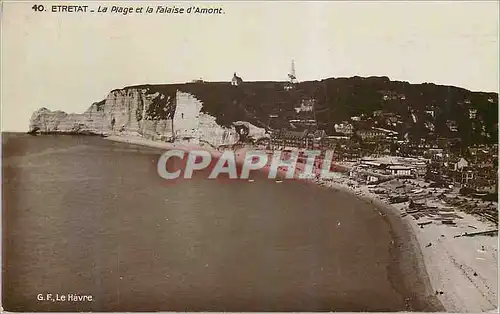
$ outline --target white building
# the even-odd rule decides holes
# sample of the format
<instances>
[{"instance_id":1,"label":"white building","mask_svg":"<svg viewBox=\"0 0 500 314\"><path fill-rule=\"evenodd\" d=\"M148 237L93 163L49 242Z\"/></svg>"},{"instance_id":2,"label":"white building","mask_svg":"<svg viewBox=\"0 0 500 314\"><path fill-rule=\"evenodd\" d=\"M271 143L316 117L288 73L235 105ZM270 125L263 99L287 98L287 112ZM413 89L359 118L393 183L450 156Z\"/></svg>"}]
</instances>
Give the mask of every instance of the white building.
<instances>
[{"instance_id":1,"label":"white building","mask_svg":"<svg viewBox=\"0 0 500 314\"><path fill-rule=\"evenodd\" d=\"M411 176L412 174L412 170L413 168L407 166L399 165L392 165L387 168L390 171L391 175L400 176Z\"/></svg>"},{"instance_id":2,"label":"white building","mask_svg":"<svg viewBox=\"0 0 500 314\"><path fill-rule=\"evenodd\" d=\"M477 115L477 109L471 108L469 110L469 118L472 119L476 119Z\"/></svg>"},{"instance_id":3,"label":"white building","mask_svg":"<svg viewBox=\"0 0 500 314\"><path fill-rule=\"evenodd\" d=\"M346 122L342 122L344 123L334 125L335 131L335 132L340 133L342 133L348 135L352 135L354 130L354 128L352 124Z\"/></svg>"},{"instance_id":4,"label":"white building","mask_svg":"<svg viewBox=\"0 0 500 314\"><path fill-rule=\"evenodd\" d=\"M233 75L233 77L231 81L231 85L233 86L237 86L242 84L243 82L242 78L238 76L237 77L236 71Z\"/></svg>"},{"instance_id":5,"label":"white building","mask_svg":"<svg viewBox=\"0 0 500 314\"><path fill-rule=\"evenodd\" d=\"M466 167L468 166L468 162L463 158L459 158L461 159L455 164L455 169L453 170L461 170Z\"/></svg>"}]
</instances>

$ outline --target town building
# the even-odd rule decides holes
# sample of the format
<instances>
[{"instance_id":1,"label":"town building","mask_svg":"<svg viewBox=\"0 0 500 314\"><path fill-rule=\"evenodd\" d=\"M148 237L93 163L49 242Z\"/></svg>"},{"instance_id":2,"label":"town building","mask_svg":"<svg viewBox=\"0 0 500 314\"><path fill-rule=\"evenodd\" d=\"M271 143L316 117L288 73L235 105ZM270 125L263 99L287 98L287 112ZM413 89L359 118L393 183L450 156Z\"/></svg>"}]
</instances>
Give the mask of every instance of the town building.
<instances>
[{"instance_id":1,"label":"town building","mask_svg":"<svg viewBox=\"0 0 500 314\"><path fill-rule=\"evenodd\" d=\"M473 108L469 108L469 118L472 119L476 119L477 117L477 109Z\"/></svg>"},{"instance_id":2,"label":"town building","mask_svg":"<svg viewBox=\"0 0 500 314\"><path fill-rule=\"evenodd\" d=\"M346 121L343 121L342 123L334 125L335 132L344 134L349 136L353 134L354 130L354 126Z\"/></svg>"},{"instance_id":3,"label":"town building","mask_svg":"<svg viewBox=\"0 0 500 314\"><path fill-rule=\"evenodd\" d=\"M463 158L460 158L459 161L454 164L454 169L455 171L465 169L463 168L468 167L469 163Z\"/></svg>"},{"instance_id":4,"label":"town building","mask_svg":"<svg viewBox=\"0 0 500 314\"><path fill-rule=\"evenodd\" d=\"M349 142L350 138L349 136L339 135L331 135L323 137L322 142L322 147L325 149L338 147L342 145L347 145Z\"/></svg>"},{"instance_id":5,"label":"town building","mask_svg":"<svg viewBox=\"0 0 500 314\"><path fill-rule=\"evenodd\" d=\"M316 149L321 149L322 145L322 140L326 135L324 130L309 131L309 130L298 131L284 130L279 130L272 133L271 136L271 141L270 143L271 149L307 149L311 150Z\"/></svg>"},{"instance_id":6,"label":"town building","mask_svg":"<svg viewBox=\"0 0 500 314\"><path fill-rule=\"evenodd\" d=\"M434 118L435 116L435 112L432 108L431 110L426 110L425 113L430 116Z\"/></svg>"},{"instance_id":7,"label":"town building","mask_svg":"<svg viewBox=\"0 0 500 314\"><path fill-rule=\"evenodd\" d=\"M387 167L387 168L391 175L398 176L412 176L413 168L408 166L400 165L391 165Z\"/></svg>"},{"instance_id":8,"label":"town building","mask_svg":"<svg viewBox=\"0 0 500 314\"><path fill-rule=\"evenodd\" d=\"M450 131L455 132L459 131L458 130L458 126L456 121L452 120L447 120L446 124Z\"/></svg>"},{"instance_id":9,"label":"town building","mask_svg":"<svg viewBox=\"0 0 500 314\"><path fill-rule=\"evenodd\" d=\"M427 173L427 163L424 161L418 161L413 164L414 168L414 172L417 178L424 178Z\"/></svg>"},{"instance_id":10,"label":"town building","mask_svg":"<svg viewBox=\"0 0 500 314\"><path fill-rule=\"evenodd\" d=\"M461 171L461 186L464 187L471 187L471 182L474 178L474 172L471 170Z\"/></svg>"},{"instance_id":11,"label":"town building","mask_svg":"<svg viewBox=\"0 0 500 314\"><path fill-rule=\"evenodd\" d=\"M378 129L373 128L369 129L365 129L359 130L355 133L364 141L368 141L366 142L381 140L386 139L386 132L380 130Z\"/></svg>"}]
</instances>

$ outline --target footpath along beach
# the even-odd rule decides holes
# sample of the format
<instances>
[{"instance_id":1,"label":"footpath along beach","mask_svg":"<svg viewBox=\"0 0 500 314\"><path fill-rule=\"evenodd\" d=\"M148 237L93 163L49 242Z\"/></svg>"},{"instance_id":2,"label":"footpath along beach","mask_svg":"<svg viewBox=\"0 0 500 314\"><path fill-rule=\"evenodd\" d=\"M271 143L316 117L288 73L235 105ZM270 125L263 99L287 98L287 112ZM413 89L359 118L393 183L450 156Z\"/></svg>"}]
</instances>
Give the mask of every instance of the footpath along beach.
<instances>
[{"instance_id":1,"label":"footpath along beach","mask_svg":"<svg viewBox=\"0 0 500 314\"><path fill-rule=\"evenodd\" d=\"M393 226L396 240L393 244L399 252L411 250L412 254L402 254L400 265L410 278L406 284L414 287L425 300L433 299L425 296L435 295L441 304L434 306L443 307L446 312L495 312L498 307L498 235L470 235L479 232L499 229L493 223L480 220L476 217L457 210L451 206L446 206L443 200L432 196L426 197L426 204L438 212L442 210L460 217L452 226L434 218L432 213L420 220L418 216L407 213L408 202L393 204L379 191L350 179L348 173L350 165L340 164L348 171L336 173L333 178L311 180L323 187L346 192L374 205L374 209ZM136 137L112 136L105 139L114 141L163 149L179 149L187 151L195 149L208 150L197 145L159 142ZM390 184L401 184L397 179L377 186L378 190L385 189L389 191L395 187ZM246 149L241 149L236 152L236 160L239 164L244 161ZM208 149L214 158L222 154L215 149ZM298 164L299 171L303 169L303 164ZM408 184L418 184L413 181ZM412 274L415 278L412 282ZM400 228L405 230L395 230Z\"/></svg>"}]
</instances>

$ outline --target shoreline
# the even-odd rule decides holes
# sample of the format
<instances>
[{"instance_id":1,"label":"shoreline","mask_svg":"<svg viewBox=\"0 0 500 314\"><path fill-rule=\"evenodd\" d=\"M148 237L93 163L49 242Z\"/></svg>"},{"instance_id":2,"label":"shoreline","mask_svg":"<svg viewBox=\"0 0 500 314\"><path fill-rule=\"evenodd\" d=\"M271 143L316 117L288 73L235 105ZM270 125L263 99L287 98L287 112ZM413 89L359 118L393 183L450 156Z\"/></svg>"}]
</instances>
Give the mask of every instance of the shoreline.
<instances>
[{"instance_id":1,"label":"shoreline","mask_svg":"<svg viewBox=\"0 0 500 314\"><path fill-rule=\"evenodd\" d=\"M398 235L403 238L397 245L401 245L402 252L412 247L416 260L402 260L402 268L409 267L412 271L422 275L421 280L409 280L406 284L415 287L415 284L422 293L421 295L444 312L495 312L498 307L498 236L457 237L461 234L496 229L491 223L480 221L477 217L455 210L463 219L455 226L425 222L425 226L419 224L411 215L405 214L403 210L409 203L391 204L385 201L379 196L369 190L369 186L351 187L344 183L332 181L319 183L323 186L341 190L351 194L359 199L372 204L378 209L385 212L392 228L399 226L406 229ZM344 181L351 181L349 177L344 177ZM401 254L400 258L405 258L405 254Z\"/></svg>"},{"instance_id":2,"label":"shoreline","mask_svg":"<svg viewBox=\"0 0 500 314\"><path fill-rule=\"evenodd\" d=\"M370 191L368 186L352 187L348 184L358 185L349 178L339 172L338 177L329 180L307 179L307 183L313 183L319 186L348 193L362 201L371 204L389 225L394 241L389 249L395 260L388 274L404 274L402 278L389 278L396 290L408 295L406 300L410 307L425 311L470 312L493 312L497 307L497 271L498 237L489 237L481 236L473 238L454 238L455 234L468 230L465 226L477 225L484 229L487 225L471 215L459 212L468 219L455 230L449 230L453 228L445 225L429 224L424 227L419 225L411 215L402 216L402 211L406 203L392 204L386 202L378 195ZM194 149L204 149L216 156L221 154L218 150L191 144L157 142L136 137L111 136L104 139L114 141L162 149L180 149L186 151ZM470 252L475 246L486 247L478 242L485 243L491 258L480 257L473 259ZM236 162L241 162L246 149L238 149ZM242 152L242 157L238 158Z\"/></svg>"},{"instance_id":3,"label":"shoreline","mask_svg":"<svg viewBox=\"0 0 500 314\"><path fill-rule=\"evenodd\" d=\"M389 225L392 237L394 241L389 249L394 259L389 268L393 269L387 273L390 275L403 274L403 278L389 278L389 280L395 287L395 289L405 294L407 305L411 307L413 311L434 312L447 312L451 311L436 297L432 288L431 278L428 273L423 253L417 237L407 220L401 217L397 209L375 197L355 192L353 188L337 182L330 181L326 183L320 183L319 186L347 193L355 198L373 206L374 210L378 211L384 221ZM343 175L339 175L339 179Z\"/></svg>"}]
</instances>

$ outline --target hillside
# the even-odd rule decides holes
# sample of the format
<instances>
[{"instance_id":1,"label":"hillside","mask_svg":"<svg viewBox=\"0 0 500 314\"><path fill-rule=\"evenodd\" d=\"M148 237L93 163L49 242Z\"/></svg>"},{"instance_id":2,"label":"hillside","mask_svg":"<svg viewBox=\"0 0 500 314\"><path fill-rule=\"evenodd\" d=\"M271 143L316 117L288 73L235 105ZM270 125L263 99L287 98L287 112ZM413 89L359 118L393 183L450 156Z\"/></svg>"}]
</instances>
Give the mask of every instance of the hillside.
<instances>
[{"instance_id":1,"label":"hillside","mask_svg":"<svg viewBox=\"0 0 500 314\"><path fill-rule=\"evenodd\" d=\"M498 93L472 92L459 87L437 85L429 83L417 84L390 80L386 77L329 78L319 81L300 82L291 89L286 89L287 82L244 82L235 87L228 82L202 82L179 84L145 85L131 86L111 91L105 100L92 104L84 114L76 115L42 108L33 114L29 131L38 130L45 132L81 132L103 134L111 130L110 121L116 116L116 123L123 131L140 133L145 131L168 136L169 126L168 120L175 115L175 98L178 91L191 95L202 104L201 113L214 118L216 123L223 128L234 128L235 121L246 121L260 128L290 128L288 121L297 118L296 107L300 107L302 101L313 103L319 128L326 130L329 135L335 133L334 124L347 121L353 124L355 129L378 127L397 131L400 139L406 138L415 142L440 138L459 139L462 146L486 143L498 143ZM162 131L158 132L158 125L161 121Z\"/></svg>"},{"instance_id":2,"label":"hillside","mask_svg":"<svg viewBox=\"0 0 500 314\"><path fill-rule=\"evenodd\" d=\"M411 139L430 138L461 138L464 144L475 143L496 143L498 135L498 93L472 92L459 87L437 85L429 83L417 84L390 80L386 77L331 78L319 81L299 82L293 90L284 90L285 82L246 82L238 86L231 86L229 82L210 82L156 85L127 86L123 90L145 88L151 93L158 93L174 97L176 89L193 94L204 103L203 111L216 117L217 123L226 126L237 120L248 121L260 127L266 127L269 123L269 115L278 115L273 124L279 127L286 127L295 114L294 108L300 104L301 99L315 98L316 117L321 127L330 133L334 132L333 125L346 120L350 121L352 116L364 115L365 122L395 130L403 134L408 133ZM379 118L373 116L374 111L382 111L382 116L393 114L400 122L396 125L388 124ZM151 106L151 114L163 116L169 113L162 110L166 103L160 101Z\"/></svg>"}]
</instances>

